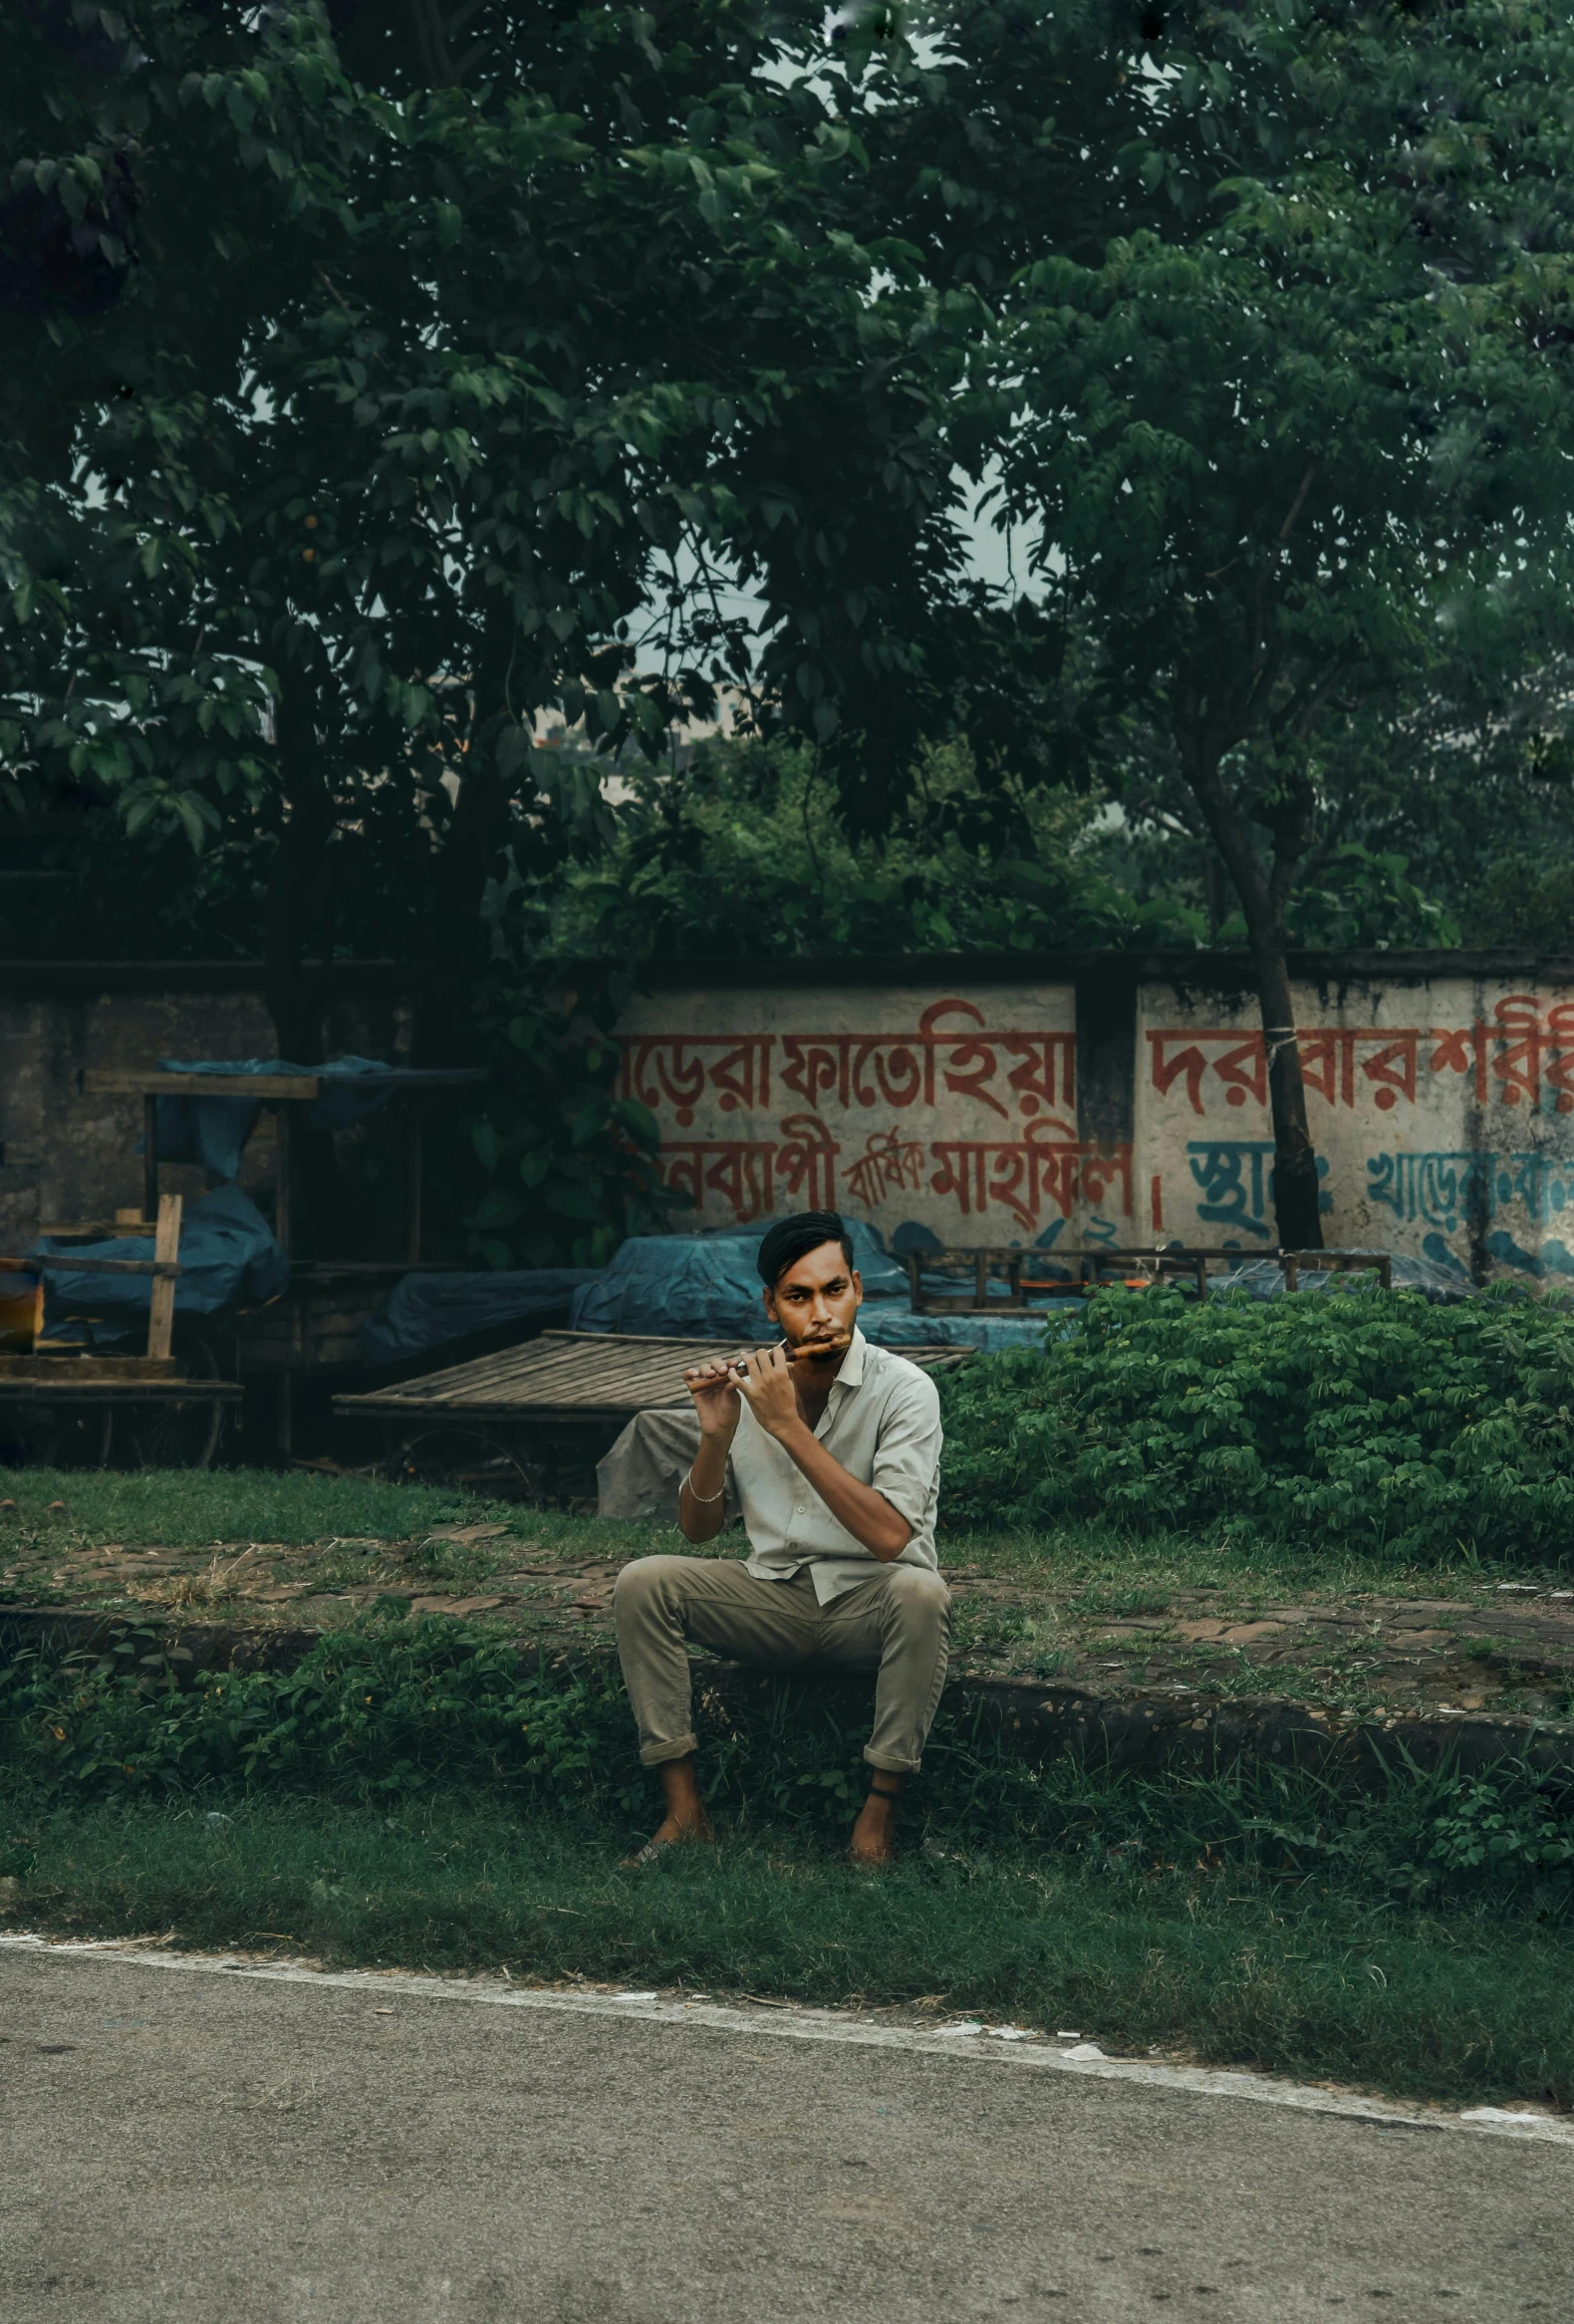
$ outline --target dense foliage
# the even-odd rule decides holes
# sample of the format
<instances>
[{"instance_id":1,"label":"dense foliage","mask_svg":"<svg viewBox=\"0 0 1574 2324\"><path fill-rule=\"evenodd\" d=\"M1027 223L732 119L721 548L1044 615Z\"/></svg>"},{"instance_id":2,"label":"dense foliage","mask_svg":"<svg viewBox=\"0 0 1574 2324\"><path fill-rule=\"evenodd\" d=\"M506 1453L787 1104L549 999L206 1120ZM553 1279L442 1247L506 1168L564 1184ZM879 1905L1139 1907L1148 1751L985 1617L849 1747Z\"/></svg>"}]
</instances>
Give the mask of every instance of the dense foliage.
<instances>
[{"instance_id":1,"label":"dense foliage","mask_svg":"<svg viewBox=\"0 0 1574 2324\"><path fill-rule=\"evenodd\" d=\"M1306 1539L1391 1547L1397 1556L1443 1560L1469 1554L1560 1562L1574 1537L1574 1314L1561 1307L1488 1296L1442 1308L1401 1292L1307 1293L1260 1304L1229 1294L1196 1308L1177 1292L1115 1292L1096 1298L1082 1330L1045 1353L985 1357L942 1386L947 1436L945 1513L952 1524L1024 1523L1091 1511L1139 1527L1224 1521Z\"/></svg>"},{"instance_id":2,"label":"dense foliage","mask_svg":"<svg viewBox=\"0 0 1574 2324\"><path fill-rule=\"evenodd\" d=\"M1100 877L1071 795L1123 803L1133 846L1156 833L1205 864L1203 924L1248 938L1268 1027L1291 1022L1285 942L1446 937L1416 840L1450 862L1475 843L1478 738L1510 763L1502 795L1557 753L1567 686L1534 683L1566 633L1574 38L1558 14L1501 0L1329 10L1314 0L1194 0L1134 16L1095 0L962 0L910 22L880 6L828 20L805 0L711 0L671 13L476 0L460 10L143 0L133 20L88 0L16 10L16 67L0 97L0 790L38 841L50 948L134 932L146 912L103 836L211 848L222 865L184 917L261 956L281 1053L319 1055L330 957L394 952L408 971L419 1056L481 1053L487 893L566 883L562 921L630 950L1077 944L1185 929L1172 883ZM747 829L698 773L650 778L610 855L595 758L538 747L549 713L601 748L660 750L723 689L765 728L809 738ZM1270 1071L1282 1239L1315 1243L1320 1209L1295 1044L1276 1043ZM980 491L1015 528L1011 585L986 588L969 554ZM1558 881L1527 895L1511 869L1481 899L1518 930L1557 930ZM1383 827L1396 790L1425 791L1451 750L1454 810ZM937 739L964 735L967 782L924 792Z\"/></svg>"},{"instance_id":3,"label":"dense foliage","mask_svg":"<svg viewBox=\"0 0 1574 2324\"><path fill-rule=\"evenodd\" d=\"M444 1244L489 1267L601 1266L628 1234L658 1232L685 1198L666 1192L656 1172L659 1127L646 1106L619 1093L622 1054L611 1031L628 998L628 984L616 975L588 967L572 984L543 971L495 971L482 986L482 1029L491 1078L478 1110L450 1121L440 1186L439 1232Z\"/></svg>"},{"instance_id":4,"label":"dense foliage","mask_svg":"<svg viewBox=\"0 0 1574 2324\"><path fill-rule=\"evenodd\" d=\"M627 790L612 841L553 881L512 885L499 898L514 946L581 959L1048 949L1194 942L1202 931L1200 916L1170 897L1138 898L1104 827L1099 797L1058 788L982 784L965 742L928 746L919 753L906 810L897 829L880 842L851 835L815 748L784 741L702 742L687 761L619 769Z\"/></svg>"},{"instance_id":5,"label":"dense foliage","mask_svg":"<svg viewBox=\"0 0 1574 2324\"><path fill-rule=\"evenodd\" d=\"M918 513L886 523L883 546L898 577L950 465L932 415L958 360L904 252L836 230L854 139L834 123L825 86L783 69L783 42L821 42L788 8L703 6L668 24L589 6L544 12L492 0L477 38L449 48L394 16L382 37L314 0L275 9L148 0L134 27L83 0L28 11L0 116L8 270L0 270L0 791L32 818L108 801L132 833L179 827L195 842L236 840L258 867L268 1001L284 1054L315 1057L323 997L307 963L333 951L368 888L414 974L418 1046L452 1050L466 1041L483 885L509 846L558 861L592 803L561 791L562 762L533 748L535 714L552 704L608 742L661 735L673 705L706 705L709 669L732 652L724 623L662 613L693 539L759 527L797 537L784 405L853 463L896 463Z\"/></svg>"}]
</instances>

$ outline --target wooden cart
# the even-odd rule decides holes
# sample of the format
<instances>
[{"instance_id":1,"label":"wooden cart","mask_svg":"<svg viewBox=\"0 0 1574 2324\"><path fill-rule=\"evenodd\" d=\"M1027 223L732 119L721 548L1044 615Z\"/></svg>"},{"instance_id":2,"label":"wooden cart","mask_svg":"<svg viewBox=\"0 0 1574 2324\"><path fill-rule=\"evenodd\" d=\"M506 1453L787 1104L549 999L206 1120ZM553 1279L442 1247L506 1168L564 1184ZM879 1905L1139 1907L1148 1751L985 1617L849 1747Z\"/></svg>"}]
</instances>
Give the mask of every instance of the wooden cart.
<instances>
[{"instance_id":1,"label":"wooden cart","mask_svg":"<svg viewBox=\"0 0 1574 2324\"><path fill-rule=\"evenodd\" d=\"M683 1370L736 1352L737 1338L724 1341L550 1331L520 1346L373 1393L336 1396L333 1410L341 1419L379 1423L390 1466L495 1483L509 1475L518 1487L550 1498L594 1489L594 1467L637 1412L686 1405ZM953 1369L974 1352L968 1348L923 1346L896 1351L930 1372Z\"/></svg>"},{"instance_id":2,"label":"wooden cart","mask_svg":"<svg viewBox=\"0 0 1574 2324\"><path fill-rule=\"evenodd\" d=\"M66 1348L0 1355L0 1419L23 1422L30 1457L51 1466L73 1455L105 1465L111 1457L118 1425L130 1439L129 1449L145 1465L209 1465L227 1416L244 1393L236 1383L199 1375L172 1354L173 1288L181 1272L178 1255L182 1200L178 1195L164 1195L151 1216L122 1211L113 1219L45 1225L40 1233L58 1241L153 1236L154 1254L150 1260L96 1258L67 1251L27 1259L29 1273L152 1276L145 1352L134 1357Z\"/></svg>"}]
</instances>

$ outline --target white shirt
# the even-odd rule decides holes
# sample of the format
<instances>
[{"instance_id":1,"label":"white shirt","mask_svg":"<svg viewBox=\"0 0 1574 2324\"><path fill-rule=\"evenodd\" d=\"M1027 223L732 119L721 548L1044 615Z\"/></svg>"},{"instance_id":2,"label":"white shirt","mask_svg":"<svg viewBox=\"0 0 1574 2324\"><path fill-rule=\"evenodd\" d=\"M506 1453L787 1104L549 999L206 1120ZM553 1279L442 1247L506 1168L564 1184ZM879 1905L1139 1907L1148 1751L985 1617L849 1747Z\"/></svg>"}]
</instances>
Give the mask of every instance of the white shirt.
<instances>
[{"instance_id":1,"label":"white shirt","mask_svg":"<svg viewBox=\"0 0 1574 2324\"><path fill-rule=\"evenodd\" d=\"M842 1526L782 1445L763 1429L744 1399L731 1450L731 1467L750 1547L746 1568L759 1579L789 1580L806 1564L810 1566L821 1606L895 1562L937 1570L934 1536L942 1433L937 1393L927 1375L892 1350L869 1344L857 1328L814 1433L850 1476L879 1490L913 1530L898 1560L881 1561Z\"/></svg>"}]
</instances>

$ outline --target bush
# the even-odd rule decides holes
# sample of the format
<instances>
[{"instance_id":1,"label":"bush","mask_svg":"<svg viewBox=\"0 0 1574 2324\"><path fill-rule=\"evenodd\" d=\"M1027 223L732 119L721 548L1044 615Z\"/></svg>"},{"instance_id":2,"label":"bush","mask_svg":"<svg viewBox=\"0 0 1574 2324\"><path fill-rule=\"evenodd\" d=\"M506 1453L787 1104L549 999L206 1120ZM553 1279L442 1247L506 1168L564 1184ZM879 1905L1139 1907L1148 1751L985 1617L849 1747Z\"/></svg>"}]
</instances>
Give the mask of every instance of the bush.
<instances>
[{"instance_id":1,"label":"bush","mask_svg":"<svg viewBox=\"0 0 1574 2324\"><path fill-rule=\"evenodd\" d=\"M1231 1294L1197 1307L1176 1292L1104 1292L1091 1304L1083 1330L1047 1351L982 1358L942 1384L947 1441L943 1511L950 1525L1037 1524L1093 1513L1136 1526L1178 1527L1226 1519L1282 1535L1435 1560L1460 1554L1557 1562L1574 1541L1574 1312L1503 1295L1436 1308L1411 1295L1358 1289L1348 1294L1308 1293L1259 1304Z\"/></svg>"},{"instance_id":2,"label":"bush","mask_svg":"<svg viewBox=\"0 0 1574 2324\"><path fill-rule=\"evenodd\" d=\"M522 1657L516 1644L495 1634L448 1622L378 1618L323 1638L291 1672L201 1672L183 1688L152 1632L129 1632L105 1655L58 1662L24 1653L0 1671L0 1735L5 1759L44 1787L89 1794L175 1791L203 1783L283 1784L293 1789L359 1798L416 1792L435 1782L489 1785L544 1800L576 1800L635 1774L633 1731L612 1674Z\"/></svg>"}]
</instances>

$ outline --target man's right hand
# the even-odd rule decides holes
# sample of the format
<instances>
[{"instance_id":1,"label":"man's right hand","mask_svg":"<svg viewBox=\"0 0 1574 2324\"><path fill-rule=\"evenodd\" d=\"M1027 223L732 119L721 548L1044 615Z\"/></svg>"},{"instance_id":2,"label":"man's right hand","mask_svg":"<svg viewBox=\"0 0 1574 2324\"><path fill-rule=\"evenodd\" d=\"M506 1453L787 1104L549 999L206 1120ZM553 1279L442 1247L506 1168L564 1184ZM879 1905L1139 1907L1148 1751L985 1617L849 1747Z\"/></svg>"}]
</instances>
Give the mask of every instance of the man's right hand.
<instances>
[{"instance_id":1,"label":"man's right hand","mask_svg":"<svg viewBox=\"0 0 1574 2324\"><path fill-rule=\"evenodd\" d=\"M738 1425L741 1402L730 1363L718 1360L689 1369L683 1375L684 1383L698 1414L702 1437L730 1444Z\"/></svg>"}]
</instances>

